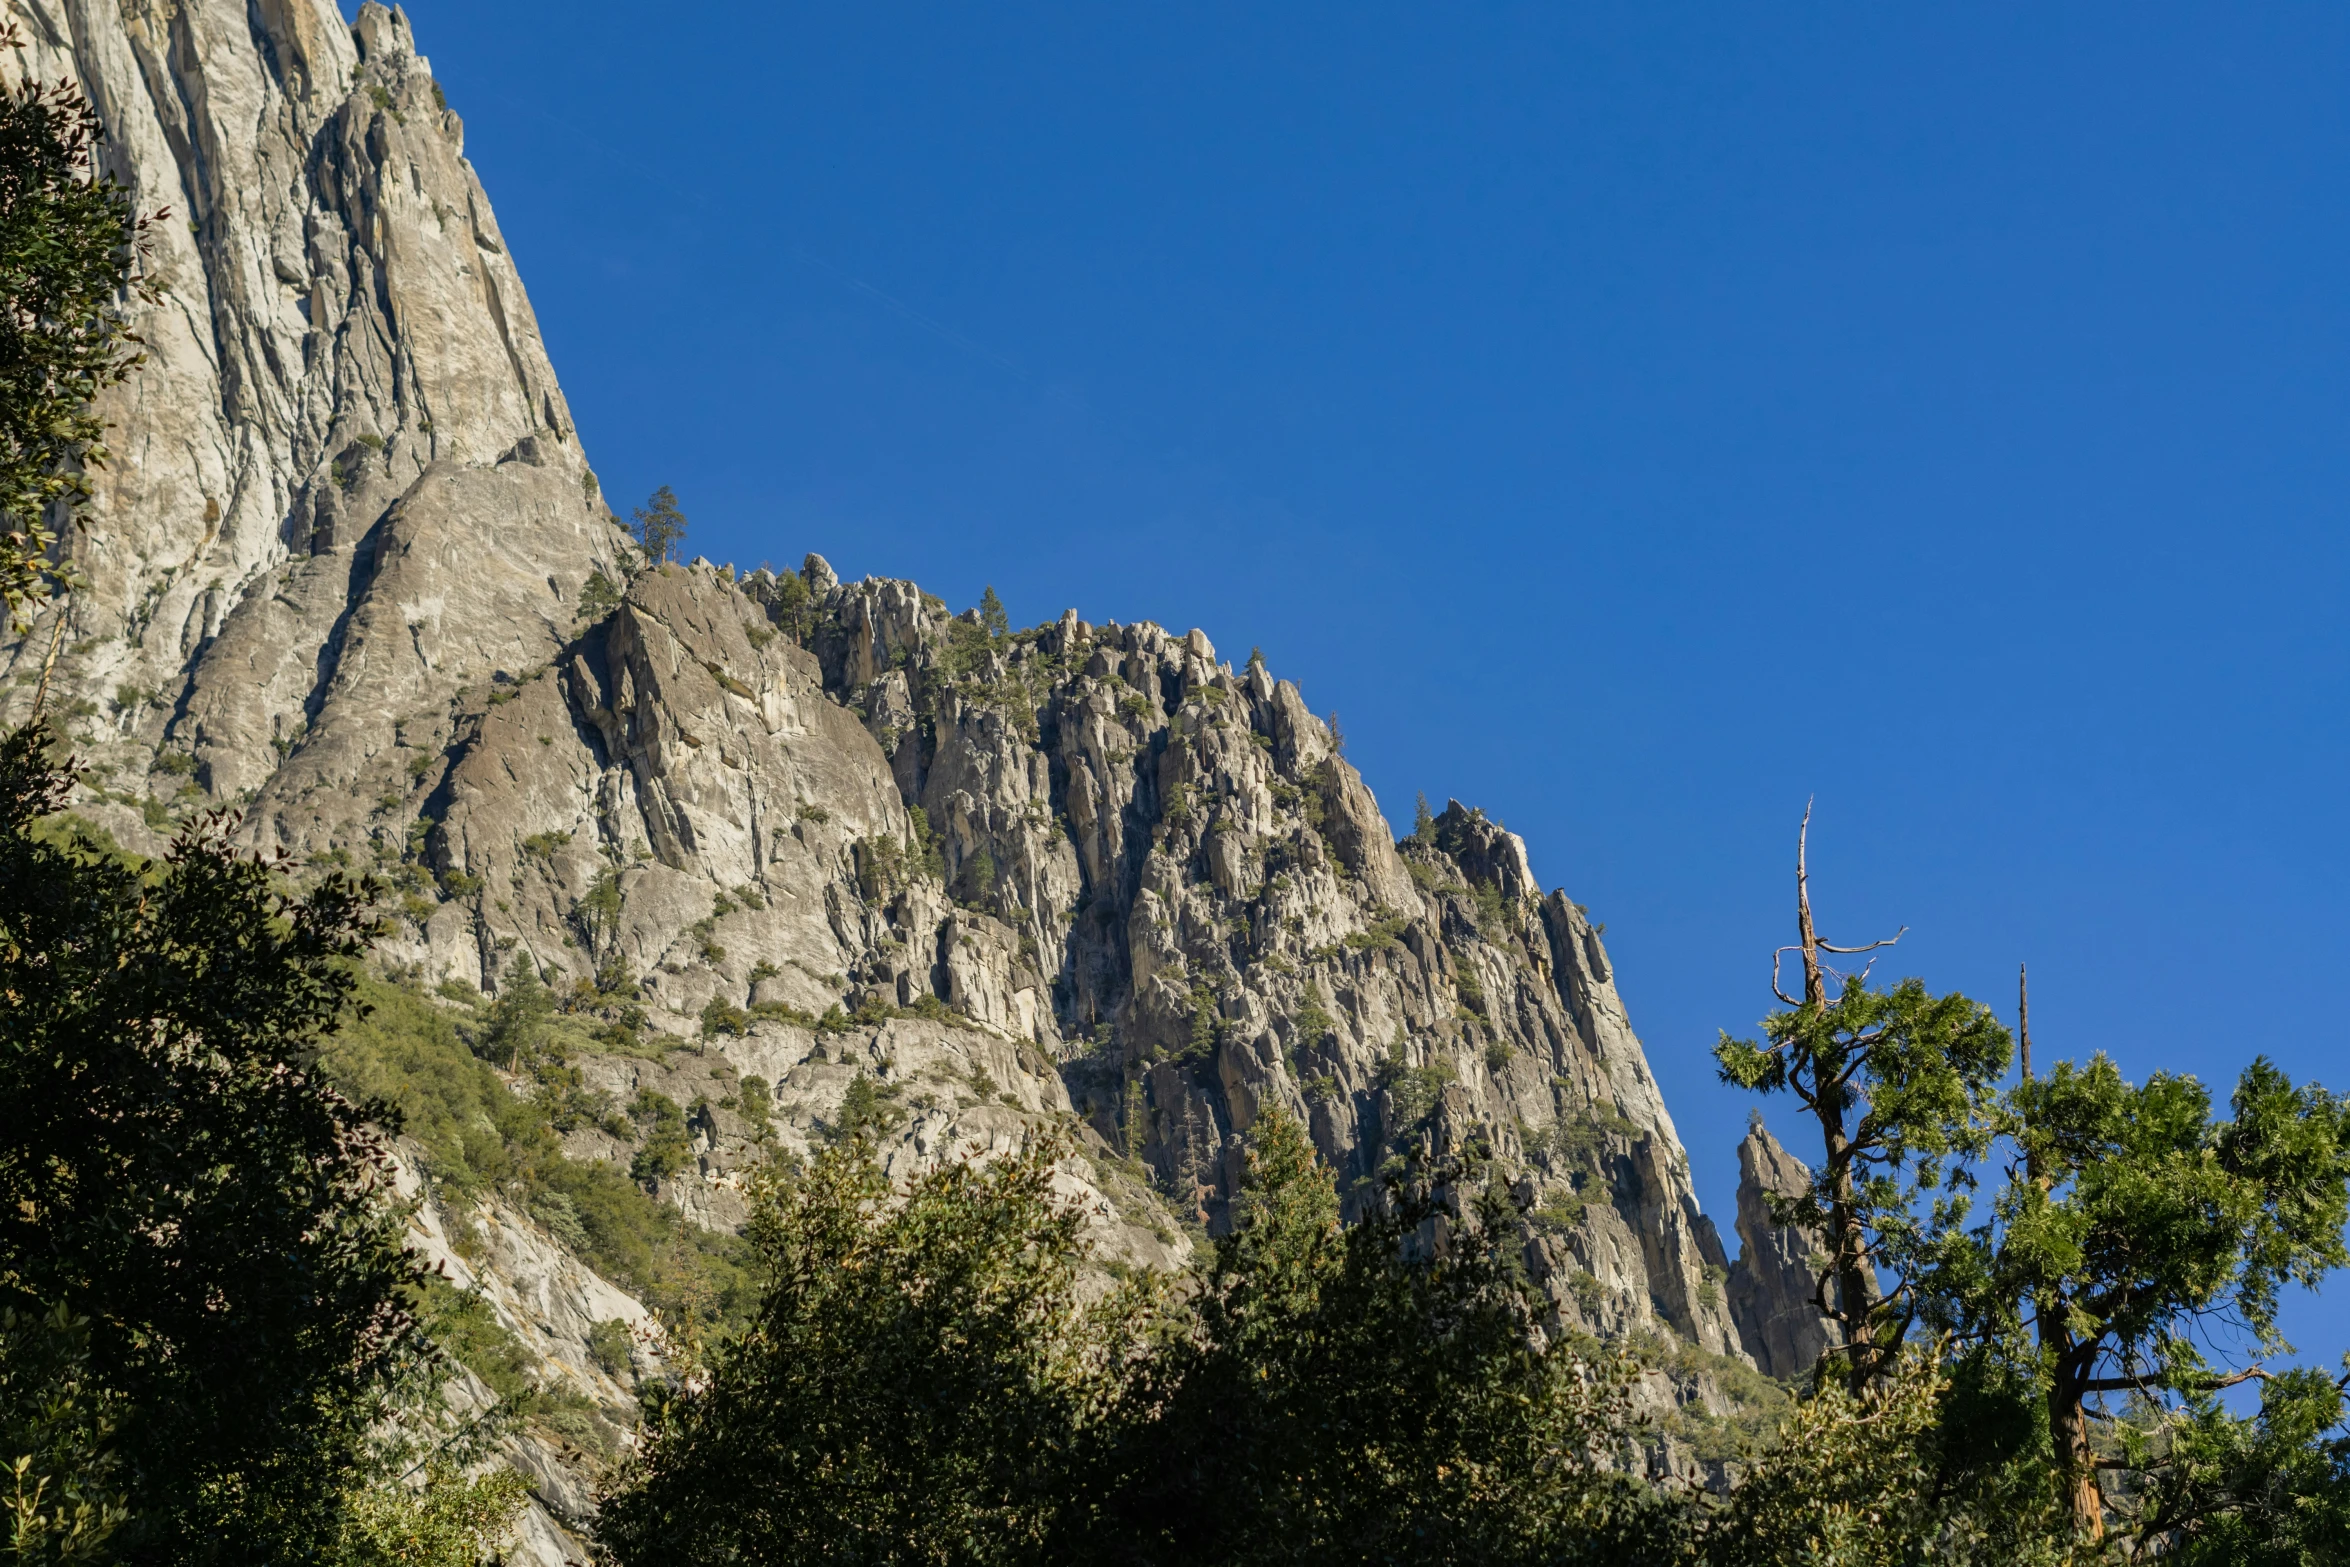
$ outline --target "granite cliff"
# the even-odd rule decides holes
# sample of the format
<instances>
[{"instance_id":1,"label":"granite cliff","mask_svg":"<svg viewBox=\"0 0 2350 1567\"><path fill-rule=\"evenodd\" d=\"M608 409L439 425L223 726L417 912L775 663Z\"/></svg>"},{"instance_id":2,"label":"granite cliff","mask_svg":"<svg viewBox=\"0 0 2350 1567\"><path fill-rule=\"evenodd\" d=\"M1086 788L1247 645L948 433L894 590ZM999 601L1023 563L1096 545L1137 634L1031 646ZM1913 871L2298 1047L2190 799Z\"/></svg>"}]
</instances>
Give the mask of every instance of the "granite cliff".
<instances>
[{"instance_id":1,"label":"granite cliff","mask_svg":"<svg viewBox=\"0 0 2350 1567\"><path fill-rule=\"evenodd\" d=\"M1772 1211L1773 1198L1786 1202L1802 1197L1809 1189L1813 1172L1783 1148L1757 1118L1739 1147L1741 1181L1737 1197L1736 1229L1742 1252L1730 1271L1727 1293L1742 1345L1765 1374L1782 1379L1806 1377L1828 1348L1842 1341L1837 1325L1819 1310L1817 1292L1823 1244L1811 1231L1779 1225Z\"/></svg>"},{"instance_id":2,"label":"granite cliff","mask_svg":"<svg viewBox=\"0 0 2350 1567\"><path fill-rule=\"evenodd\" d=\"M696 1224L737 1224L745 1171L775 1147L805 1151L860 1093L886 1101L894 1163L975 1156L1056 1124L1075 1140L1065 1189L1092 1214L1106 1256L1173 1268L1225 1220L1248 1127L1274 1104L1303 1118L1357 1209L1413 1145L1495 1160L1526 1208L1525 1255L1569 1326L1608 1336L1639 1332L1782 1373L1794 1330L1733 1277L1594 926L1565 894L1536 886L1520 839L1458 802L1400 841L1327 725L1261 663L1221 660L1203 633L1062 617L1020 632L890 579L844 583L815 555L795 574L642 563L603 503L454 113L397 11L369 2L351 25L325 0L0 0L28 41L10 70L80 80L106 119L113 165L147 211L168 206L150 263L163 297L138 317L151 362L107 403L117 453L69 550L85 584L1 654L0 722L20 722L62 613L54 695L95 771L76 809L132 849L155 853L191 811L235 806L254 848L377 871L396 887L382 963L413 986L501 989L525 962L590 1013L620 1017L631 1048L579 1052L580 1089L615 1105L650 1091L689 1106L688 1159L657 1190ZM425 1186L417 1226L556 1379L626 1425L631 1377L659 1370L660 1338L641 1305L586 1269L544 1218L492 1197L459 1203ZM541 1433L509 1453L537 1484L529 1555L559 1562L587 1500L573 1455ZM622 1132L594 1123L570 1134L574 1158L630 1160ZM641 1328L625 1372L589 1350L598 1322ZM1687 1371L1660 1375L1660 1398L1713 1399ZM1774 1245L1739 1205L1748 1253Z\"/></svg>"}]
</instances>

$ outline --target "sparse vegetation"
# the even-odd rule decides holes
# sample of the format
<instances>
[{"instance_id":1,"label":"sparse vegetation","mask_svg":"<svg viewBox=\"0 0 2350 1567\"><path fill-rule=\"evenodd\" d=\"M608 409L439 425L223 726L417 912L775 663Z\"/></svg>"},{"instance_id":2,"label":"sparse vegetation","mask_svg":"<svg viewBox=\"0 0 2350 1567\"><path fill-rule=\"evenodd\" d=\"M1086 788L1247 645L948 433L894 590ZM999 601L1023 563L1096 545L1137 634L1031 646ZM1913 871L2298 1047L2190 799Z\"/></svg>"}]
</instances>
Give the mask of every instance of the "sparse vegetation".
<instances>
[{"instance_id":1,"label":"sparse vegetation","mask_svg":"<svg viewBox=\"0 0 2350 1567\"><path fill-rule=\"evenodd\" d=\"M621 601L620 590L601 569L592 571L582 587L578 607L578 618L587 621L599 621L617 609Z\"/></svg>"}]
</instances>

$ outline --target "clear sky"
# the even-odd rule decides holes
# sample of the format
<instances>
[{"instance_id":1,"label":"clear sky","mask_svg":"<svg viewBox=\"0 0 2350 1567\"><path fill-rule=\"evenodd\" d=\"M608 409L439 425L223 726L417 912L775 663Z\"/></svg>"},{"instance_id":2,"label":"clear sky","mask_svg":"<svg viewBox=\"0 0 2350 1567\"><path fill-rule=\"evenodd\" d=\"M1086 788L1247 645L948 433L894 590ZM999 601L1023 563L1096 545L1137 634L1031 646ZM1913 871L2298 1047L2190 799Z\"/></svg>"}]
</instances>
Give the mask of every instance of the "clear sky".
<instances>
[{"instance_id":1,"label":"clear sky","mask_svg":"<svg viewBox=\"0 0 2350 1567\"><path fill-rule=\"evenodd\" d=\"M1391 819L1408 824L1415 791L1481 805L1527 837L1539 875L1593 909L1711 1210L1727 1229L1747 1096L1716 1084L1708 1046L1763 1015L1771 947L1791 937L1793 831L1815 793L1814 895L1832 939L1913 931L1885 967L2012 1008L2016 963L2031 961L2037 1055L2114 1053L2130 1074L2190 1070L2222 1092L2255 1052L2345 1090L2345 705L2350 473L2350 11L2337 5L1707 6L1640 4L943 6L413 0L407 7L497 207L605 489L619 504L674 484L699 551L746 568L822 551L844 575L907 575L962 607L992 582L1021 623L1060 613L1201 627L1237 662L1253 645L1342 726ZM2350 1348L2350 1278L2290 1319L2313 1355Z\"/></svg>"}]
</instances>

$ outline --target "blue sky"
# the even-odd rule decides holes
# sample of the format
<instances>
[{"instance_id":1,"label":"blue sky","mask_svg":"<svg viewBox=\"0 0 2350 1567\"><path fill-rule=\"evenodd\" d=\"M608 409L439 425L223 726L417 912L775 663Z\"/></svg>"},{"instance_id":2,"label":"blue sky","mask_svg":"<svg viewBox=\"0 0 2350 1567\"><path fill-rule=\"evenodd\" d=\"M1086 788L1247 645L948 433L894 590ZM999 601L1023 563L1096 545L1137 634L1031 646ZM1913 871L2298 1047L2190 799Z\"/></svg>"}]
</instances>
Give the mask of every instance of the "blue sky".
<instances>
[{"instance_id":1,"label":"blue sky","mask_svg":"<svg viewBox=\"0 0 2350 1567\"><path fill-rule=\"evenodd\" d=\"M1594 910L1712 1211L1727 1224L1746 1097L1714 1083L1708 1046L1766 1011L1769 950L1790 935L1795 821L1815 794L1814 894L1832 936L1913 932L1884 968L2011 1006L2016 962L2032 963L2037 1051L2198 1074L2222 1091L2254 1053L2350 1090L2342 1007L2350 446L2350 10L2317 6L1690 7L1670 4L907 7L416 0L408 6L522 266L589 450L616 501L674 484L701 552L747 567L821 550L844 573L910 576L961 606L992 582L1021 622L1060 613L1201 627L1234 659L1255 645L1343 728L1390 817L1408 822L1414 791L1479 804L1527 836L1539 874ZM2291 1319L2313 1354L2350 1346L2350 1279Z\"/></svg>"}]
</instances>

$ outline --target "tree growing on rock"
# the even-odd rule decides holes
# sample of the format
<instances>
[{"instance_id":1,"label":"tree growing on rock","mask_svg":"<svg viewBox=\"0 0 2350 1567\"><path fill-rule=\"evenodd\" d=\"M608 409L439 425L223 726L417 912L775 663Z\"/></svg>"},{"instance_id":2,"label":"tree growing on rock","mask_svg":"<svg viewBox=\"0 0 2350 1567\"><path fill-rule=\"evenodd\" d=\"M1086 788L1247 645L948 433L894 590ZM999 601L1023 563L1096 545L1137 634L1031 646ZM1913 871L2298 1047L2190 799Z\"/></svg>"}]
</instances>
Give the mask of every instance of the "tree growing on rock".
<instances>
[{"instance_id":1,"label":"tree growing on rock","mask_svg":"<svg viewBox=\"0 0 2350 1567\"><path fill-rule=\"evenodd\" d=\"M687 532L687 519L678 506L678 498L670 486L662 485L650 496L645 506L633 510L630 529L648 566L656 566L676 558Z\"/></svg>"},{"instance_id":2,"label":"tree growing on rock","mask_svg":"<svg viewBox=\"0 0 2350 1567\"><path fill-rule=\"evenodd\" d=\"M76 508L88 498L87 471L105 463L104 425L91 404L98 393L126 378L143 359L121 308L138 284L136 264L147 222L135 216L127 190L96 167L103 130L92 104L70 81L46 85L29 80L0 90L0 608L18 633L29 629L28 611L45 596L56 511ZM13 24L0 25L0 48L21 48L24 40Z\"/></svg>"}]
</instances>

